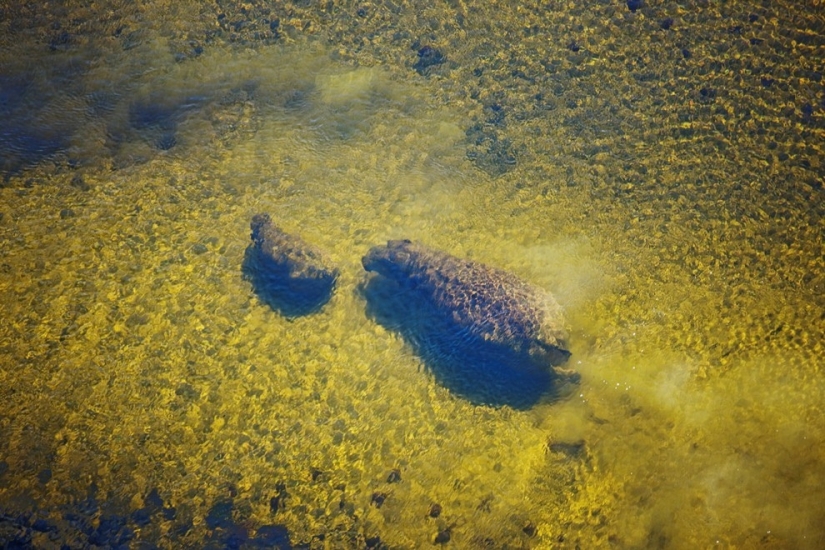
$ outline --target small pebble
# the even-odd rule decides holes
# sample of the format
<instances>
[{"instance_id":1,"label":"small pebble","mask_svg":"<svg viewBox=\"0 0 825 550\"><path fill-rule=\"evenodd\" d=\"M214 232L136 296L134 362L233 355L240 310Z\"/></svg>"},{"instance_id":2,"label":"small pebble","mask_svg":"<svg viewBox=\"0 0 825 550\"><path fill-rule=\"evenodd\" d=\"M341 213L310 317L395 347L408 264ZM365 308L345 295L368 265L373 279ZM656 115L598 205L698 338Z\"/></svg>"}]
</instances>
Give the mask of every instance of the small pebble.
<instances>
[{"instance_id":1,"label":"small pebble","mask_svg":"<svg viewBox=\"0 0 825 550\"><path fill-rule=\"evenodd\" d=\"M387 496L385 493L379 492L374 492L371 498L371 504L375 504L376 508L380 508L386 500Z\"/></svg>"},{"instance_id":2,"label":"small pebble","mask_svg":"<svg viewBox=\"0 0 825 550\"><path fill-rule=\"evenodd\" d=\"M440 504L434 503L430 506L430 508L428 514L431 518L437 518L441 515L442 511L442 507Z\"/></svg>"},{"instance_id":3,"label":"small pebble","mask_svg":"<svg viewBox=\"0 0 825 550\"><path fill-rule=\"evenodd\" d=\"M41 484L45 484L52 479L52 473L51 469L47 468L37 474L38 480Z\"/></svg>"},{"instance_id":4,"label":"small pebble","mask_svg":"<svg viewBox=\"0 0 825 550\"><path fill-rule=\"evenodd\" d=\"M426 45L419 49L417 53L418 59L413 66L414 69L420 73L423 74L426 69L432 66L444 63L445 59L443 54L438 50L430 46Z\"/></svg>"},{"instance_id":5,"label":"small pebble","mask_svg":"<svg viewBox=\"0 0 825 550\"><path fill-rule=\"evenodd\" d=\"M532 522L528 521L523 527L522 530L526 535L530 537L534 537L535 536L537 532L537 528L536 527Z\"/></svg>"},{"instance_id":6,"label":"small pebble","mask_svg":"<svg viewBox=\"0 0 825 550\"><path fill-rule=\"evenodd\" d=\"M77 174L72 179L70 185L75 188L81 191L89 191L91 187L88 183L86 183L84 179L81 175Z\"/></svg>"},{"instance_id":7,"label":"small pebble","mask_svg":"<svg viewBox=\"0 0 825 550\"><path fill-rule=\"evenodd\" d=\"M434 544L445 544L450 541L451 537L450 529L448 528L439 532L436 536L434 540Z\"/></svg>"},{"instance_id":8,"label":"small pebble","mask_svg":"<svg viewBox=\"0 0 825 550\"><path fill-rule=\"evenodd\" d=\"M627 0L627 5L628 9L632 12L634 12L639 9L641 9L644 5L644 4L643 0Z\"/></svg>"},{"instance_id":9,"label":"small pebble","mask_svg":"<svg viewBox=\"0 0 825 550\"><path fill-rule=\"evenodd\" d=\"M394 469L389 474L387 479L387 483L396 483L401 481L401 475L399 470L398 469Z\"/></svg>"}]
</instances>

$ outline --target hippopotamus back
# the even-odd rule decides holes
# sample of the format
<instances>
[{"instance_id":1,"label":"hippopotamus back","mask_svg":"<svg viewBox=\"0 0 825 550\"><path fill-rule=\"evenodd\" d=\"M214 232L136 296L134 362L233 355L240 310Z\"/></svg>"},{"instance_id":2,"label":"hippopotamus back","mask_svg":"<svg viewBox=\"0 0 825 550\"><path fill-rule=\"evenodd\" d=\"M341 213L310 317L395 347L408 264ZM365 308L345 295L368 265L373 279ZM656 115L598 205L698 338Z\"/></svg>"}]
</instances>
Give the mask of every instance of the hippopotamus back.
<instances>
[{"instance_id":1,"label":"hippopotamus back","mask_svg":"<svg viewBox=\"0 0 825 550\"><path fill-rule=\"evenodd\" d=\"M462 259L408 240L393 240L384 245L372 248L362 261L366 271L374 271L397 282L430 302L433 307L442 313L456 329L468 337L503 346L518 354L526 354L549 365L558 365L565 362L570 354L566 347L566 334L561 307L547 291L529 284L512 274L480 263Z\"/></svg>"}]
</instances>

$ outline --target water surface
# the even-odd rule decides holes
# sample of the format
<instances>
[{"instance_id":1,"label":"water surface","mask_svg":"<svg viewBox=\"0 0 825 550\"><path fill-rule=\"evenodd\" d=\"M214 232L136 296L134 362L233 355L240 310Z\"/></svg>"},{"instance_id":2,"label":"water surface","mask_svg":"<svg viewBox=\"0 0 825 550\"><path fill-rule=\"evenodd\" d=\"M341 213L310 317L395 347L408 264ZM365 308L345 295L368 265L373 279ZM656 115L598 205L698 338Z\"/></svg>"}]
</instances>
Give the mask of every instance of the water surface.
<instances>
[{"instance_id":1,"label":"water surface","mask_svg":"<svg viewBox=\"0 0 825 550\"><path fill-rule=\"evenodd\" d=\"M825 255L823 209L823 20L818 2L643 3L596 2L507 5L496 3L164 3L84 5L68 2L1 7L0 160L0 365L0 540L44 547L151 543L161 547L296 546L343 548L412 548L444 543L459 548L818 548L823 546ZM552 292L566 310L579 384L525 406L478 402L441 385L409 343L368 314L361 258L372 245L403 237L508 270ZM241 272L251 217L260 211L330 254L342 273L331 301L312 315L286 318L263 303Z\"/></svg>"}]
</instances>

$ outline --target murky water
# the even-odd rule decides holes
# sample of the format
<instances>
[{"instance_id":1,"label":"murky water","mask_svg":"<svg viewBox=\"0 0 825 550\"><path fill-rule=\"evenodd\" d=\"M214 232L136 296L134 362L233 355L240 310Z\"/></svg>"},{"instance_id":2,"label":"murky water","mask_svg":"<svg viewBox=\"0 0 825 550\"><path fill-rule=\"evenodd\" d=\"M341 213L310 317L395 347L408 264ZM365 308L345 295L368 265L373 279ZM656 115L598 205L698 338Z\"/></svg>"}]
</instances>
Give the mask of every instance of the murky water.
<instances>
[{"instance_id":1,"label":"murky water","mask_svg":"<svg viewBox=\"0 0 825 550\"><path fill-rule=\"evenodd\" d=\"M820 2L578 2L534 4L263 2L82 4L0 5L0 171L0 291L3 321L0 325L0 541L47 548L61 546L418 548L441 544L458 548L820 548L825 546L825 359L825 203L823 199L825 12ZM554 293L571 325L571 362L582 381L535 402L489 405L443 386L403 337L368 315L361 258L373 245L403 237L508 270ZM317 313L287 319L261 301L241 272L251 219L259 211L328 252L342 273L332 299Z\"/></svg>"}]
</instances>

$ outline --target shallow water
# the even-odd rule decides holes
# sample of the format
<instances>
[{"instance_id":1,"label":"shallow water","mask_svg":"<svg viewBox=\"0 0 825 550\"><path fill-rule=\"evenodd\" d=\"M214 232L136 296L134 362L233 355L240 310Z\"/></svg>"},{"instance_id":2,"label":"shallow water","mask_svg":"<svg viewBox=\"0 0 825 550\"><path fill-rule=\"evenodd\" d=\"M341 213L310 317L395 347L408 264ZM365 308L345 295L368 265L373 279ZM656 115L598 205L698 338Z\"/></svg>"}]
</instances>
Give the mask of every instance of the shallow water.
<instances>
[{"instance_id":1,"label":"shallow water","mask_svg":"<svg viewBox=\"0 0 825 550\"><path fill-rule=\"evenodd\" d=\"M0 326L0 540L44 547L74 546L249 547L412 548L440 544L462 548L819 548L825 546L825 421L823 417L825 309L823 165L825 23L820 2L649 3L633 12L624 1L508 6L497 4L167 3L1 7L0 100L0 290L3 322ZM361 258L371 246L403 237L510 271L553 292L568 316L573 366L582 380L527 407L481 404L441 384L405 339L368 315ZM329 253L342 272L332 299L317 313L288 319L264 304L241 272L252 216L260 211Z\"/></svg>"}]
</instances>

